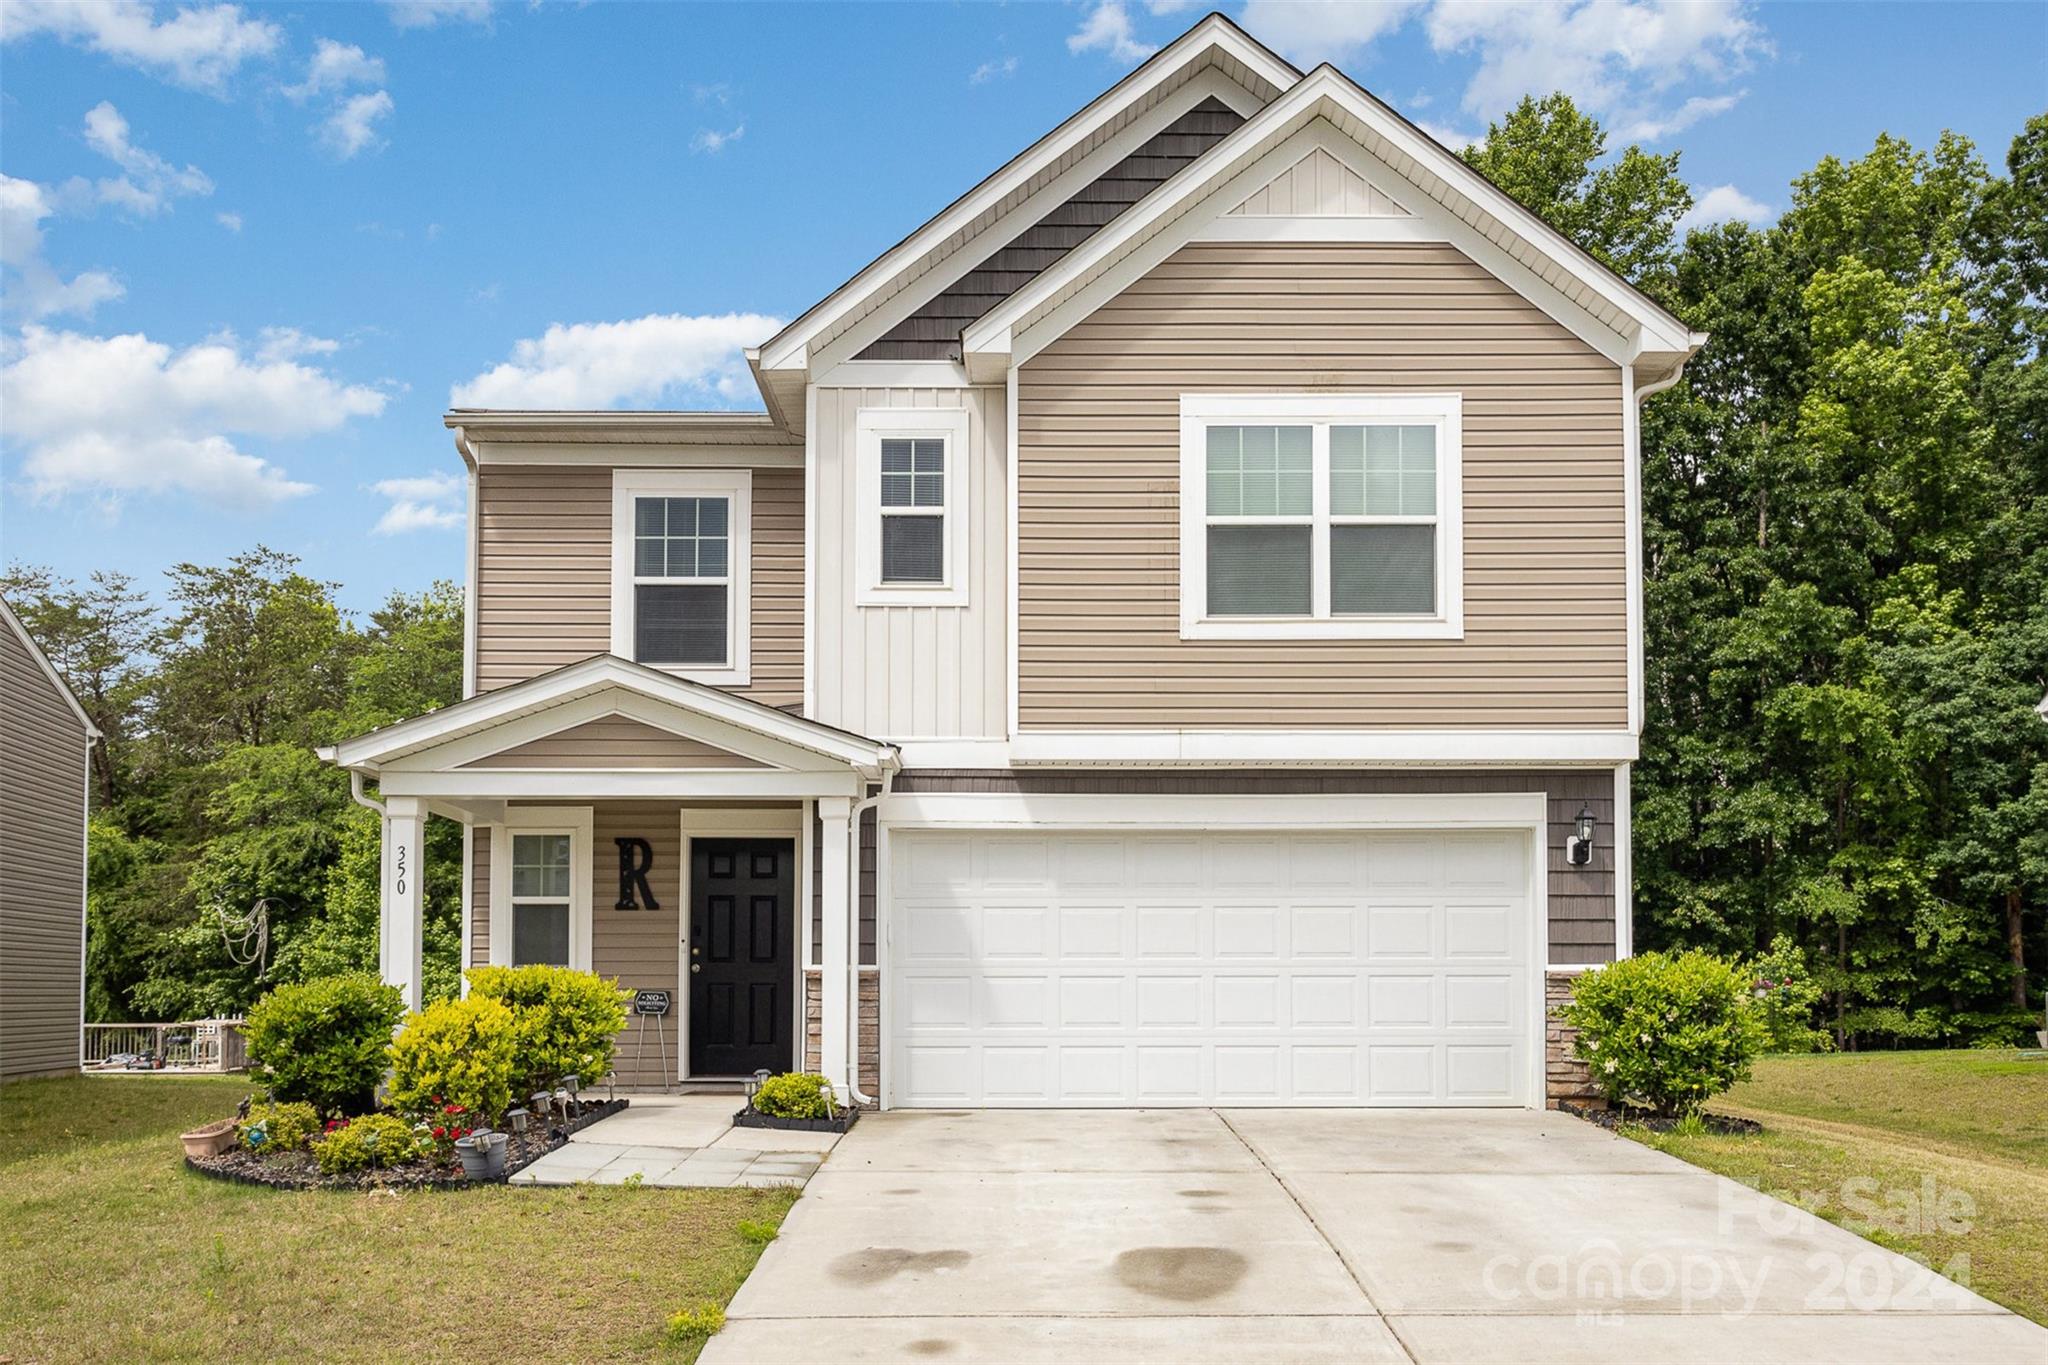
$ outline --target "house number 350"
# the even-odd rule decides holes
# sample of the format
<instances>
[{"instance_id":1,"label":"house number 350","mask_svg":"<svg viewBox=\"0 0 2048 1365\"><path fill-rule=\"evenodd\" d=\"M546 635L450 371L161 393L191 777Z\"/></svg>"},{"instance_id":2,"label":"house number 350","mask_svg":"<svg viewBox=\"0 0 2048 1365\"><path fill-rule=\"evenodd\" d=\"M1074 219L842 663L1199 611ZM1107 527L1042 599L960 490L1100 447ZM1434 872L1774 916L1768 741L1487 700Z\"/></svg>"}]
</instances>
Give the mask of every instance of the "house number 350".
<instances>
[{"instance_id":1,"label":"house number 350","mask_svg":"<svg viewBox=\"0 0 2048 1365\"><path fill-rule=\"evenodd\" d=\"M396 846L394 857L395 893L402 896L406 893L407 863L408 853L406 845L400 844Z\"/></svg>"}]
</instances>

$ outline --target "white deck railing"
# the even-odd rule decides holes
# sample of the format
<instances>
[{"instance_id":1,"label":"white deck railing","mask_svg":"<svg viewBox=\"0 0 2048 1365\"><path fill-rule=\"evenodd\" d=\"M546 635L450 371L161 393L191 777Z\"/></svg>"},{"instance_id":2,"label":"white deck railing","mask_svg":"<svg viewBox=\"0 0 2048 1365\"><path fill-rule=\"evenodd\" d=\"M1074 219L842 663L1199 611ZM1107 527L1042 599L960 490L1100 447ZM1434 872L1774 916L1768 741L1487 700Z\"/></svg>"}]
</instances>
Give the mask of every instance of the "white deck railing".
<instances>
[{"instance_id":1,"label":"white deck railing","mask_svg":"<svg viewBox=\"0 0 2048 1365\"><path fill-rule=\"evenodd\" d=\"M165 1023L85 1024L83 1069L90 1072L225 1073L247 1069L246 1050L239 1017Z\"/></svg>"}]
</instances>

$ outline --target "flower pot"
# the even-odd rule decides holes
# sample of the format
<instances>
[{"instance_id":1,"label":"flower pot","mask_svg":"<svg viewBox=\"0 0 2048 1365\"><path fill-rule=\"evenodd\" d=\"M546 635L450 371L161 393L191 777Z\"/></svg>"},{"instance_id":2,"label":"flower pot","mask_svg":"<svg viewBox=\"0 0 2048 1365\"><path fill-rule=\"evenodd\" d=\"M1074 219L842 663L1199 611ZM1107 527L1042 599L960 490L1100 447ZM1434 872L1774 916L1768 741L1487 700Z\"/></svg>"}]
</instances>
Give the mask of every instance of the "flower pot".
<instances>
[{"instance_id":1,"label":"flower pot","mask_svg":"<svg viewBox=\"0 0 2048 1365\"><path fill-rule=\"evenodd\" d=\"M218 1156L233 1146L237 1136L237 1121L231 1118L218 1121L182 1134L180 1138L187 1158L202 1158Z\"/></svg>"},{"instance_id":2,"label":"flower pot","mask_svg":"<svg viewBox=\"0 0 2048 1365\"><path fill-rule=\"evenodd\" d=\"M499 1132L481 1131L457 1140L454 1145L463 1167L465 1178L471 1180L490 1180L503 1179L505 1174L507 1136Z\"/></svg>"}]
</instances>

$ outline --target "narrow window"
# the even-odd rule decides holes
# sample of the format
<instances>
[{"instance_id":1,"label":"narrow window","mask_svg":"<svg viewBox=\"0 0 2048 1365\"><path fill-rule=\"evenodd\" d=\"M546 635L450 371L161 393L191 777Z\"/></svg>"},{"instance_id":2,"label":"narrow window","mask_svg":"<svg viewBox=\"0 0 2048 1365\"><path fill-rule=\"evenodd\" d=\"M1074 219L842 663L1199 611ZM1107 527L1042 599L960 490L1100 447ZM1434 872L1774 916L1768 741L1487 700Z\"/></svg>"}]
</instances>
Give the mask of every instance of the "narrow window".
<instances>
[{"instance_id":1,"label":"narrow window","mask_svg":"<svg viewBox=\"0 0 2048 1365\"><path fill-rule=\"evenodd\" d=\"M1335 426L1330 429L1330 602L1332 615L1432 615L1436 612L1437 518L1436 427L1429 425Z\"/></svg>"},{"instance_id":2,"label":"narrow window","mask_svg":"<svg viewBox=\"0 0 2048 1365\"><path fill-rule=\"evenodd\" d=\"M1310 426L1209 426L1207 446L1208 520L1207 545L1208 611L1217 616L1267 616L1308 615L1312 607L1312 432Z\"/></svg>"},{"instance_id":3,"label":"narrow window","mask_svg":"<svg viewBox=\"0 0 2048 1365\"><path fill-rule=\"evenodd\" d=\"M614 474L611 652L634 661L714 684L745 684L749 681L750 479L746 471L663 471L620 469Z\"/></svg>"},{"instance_id":4,"label":"narrow window","mask_svg":"<svg viewBox=\"0 0 2048 1365\"><path fill-rule=\"evenodd\" d=\"M571 962L570 943L572 836L564 833L523 833L512 835L512 871L510 897L512 916L512 966L542 964L568 966Z\"/></svg>"},{"instance_id":5,"label":"narrow window","mask_svg":"<svg viewBox=\"0 0 2048 1365\"><path fill-rule=\"evenodd\" d=\"M883 438L880 443L881 582L886 585L936 585L945 582L947 443L942 436Z\"/></svg>"}]
</instances>

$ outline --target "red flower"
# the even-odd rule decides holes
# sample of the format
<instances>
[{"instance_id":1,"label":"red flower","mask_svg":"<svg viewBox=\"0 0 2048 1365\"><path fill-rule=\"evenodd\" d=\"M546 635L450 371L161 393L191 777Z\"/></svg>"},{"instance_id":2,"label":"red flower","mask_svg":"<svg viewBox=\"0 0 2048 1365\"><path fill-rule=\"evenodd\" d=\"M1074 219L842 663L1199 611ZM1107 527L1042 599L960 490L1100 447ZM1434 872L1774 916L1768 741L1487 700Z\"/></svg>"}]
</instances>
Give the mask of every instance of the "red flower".
<instances>
[{"instance_id":1,"label":"red flower","mask_svg":"<svg viewBox=\"0 0 2048 1365\"><path fill-rule=\"evenodd\" d=\"M447 1130L441 1126L437 1126L432 1129L432 1135L438 1140L445 1139L447 1135Z\"/></svg>"},{"instance_id":2,"label":"red flower","mask_svg":"<svg viewBox=\"0 0 2048 1365\"><path fill-rule=\"evenodd\" d=\"M459 1114L464 1112L462 1107L458 1105L450 1104L444 1107L443 1112L449 1115Z\"/></svg>"}]
</instances>

